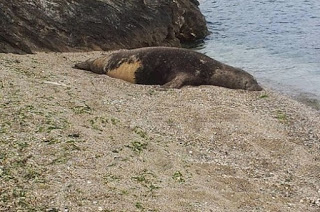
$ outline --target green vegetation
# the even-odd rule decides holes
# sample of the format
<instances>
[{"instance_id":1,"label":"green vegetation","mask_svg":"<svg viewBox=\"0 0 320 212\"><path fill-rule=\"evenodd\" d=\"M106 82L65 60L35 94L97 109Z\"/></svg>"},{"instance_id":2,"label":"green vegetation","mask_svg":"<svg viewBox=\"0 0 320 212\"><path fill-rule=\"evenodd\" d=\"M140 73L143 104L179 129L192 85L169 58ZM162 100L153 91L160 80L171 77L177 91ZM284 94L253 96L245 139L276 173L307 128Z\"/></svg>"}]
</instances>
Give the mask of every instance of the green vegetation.
<instances>
[{"instance_id":1,"label":"green vegetation","mask_svg":"<svg viewBox=\"0 0 320 212\"><path fill-rule=\"evenodd\" d=\"M149 171L145 169L144 169L136 176L135 176L131 178L140 184L148 189L149 190L147 191L152 193L156 190L160 188L161 187L156 186L154 181L156 181L156 175Z\"/></svg>"},{"instance_id":2,"label":"green vegetation","mask_svg":"<svg viewBox=\"0 0 320 212\"><path fill-rule=\"evenodd\" d=\"M148 139L147 133L140 128L139 127L135 127L134 130L134 132L142 138L144 139Z\"/></svg>"},{"instance_id":3,"label":"green vegetation","mask_svg":"<svg viewBox=\"0 0 320 212\"><path fill-rule=\"evenodd\" d=\"M266 94L262 94L259 98L264 99L262 98L267 98L270 97Z\"/></svg>"},{"instance_id":4,"label":"green vegetation","mask_svg":"<svg viewBox=\"0 0 320 212\"><path fill-rule=\"evenodd\" d=\"M137 209L144 210L144 206L143 208L142 203L138 202L136 202L135 206Z\"/></svg>"},{"instance_id":5,"label":"green vegetation","mask_svg":"<svg viewBox=\"0 0 320 212\"><path fill-rule=\"evenodd\" d=\"M112 173L108 173L103 176L104 182L106 184L111 183L109 182L119 181L121 178L121 176L110 174Z\"/></svg>"},{"instance_id":6,"label":"green vegetation","mask_svg":"<svg viewBox=\"0 0 320 212\"><path fill-rule=\"evenodd\" d=\"M73 112L78 115L81 114L88 113L86 114L91 114L92 112L92 108L86 104L83 106L76 106L72 107Z\"/></svg>"},{"instance_id":7,"label":"green vegetation","mask_svg":"<svg viewBox=\"0 0 320 212\"><path fill-rule=\"evenodd\" d=\"M172 178L176 181L180 183L184 183L185 182L185 178L184 180L182 173L180 171L177 171L173 174Z\"/></svg>"},{"instance_id":8,"label":"green vegetation","mask_svg":"<svg viewBox=\"0 0 320 212\"><path fill-rule=\"evenodd\" d=\"M111 118L111 123L114 125L116 125L121 122L119 120L115 118Z\"/></svg>"},{"instance_id":9,"label":"green vegetation","mask_svg":"<svg viewBox=\"0 0 320 212\"><path fill-rule=\"evenodd\" d=\"M149 90L148 92L148 96L149 94L151 96L155 94L155 90Z\"/></svg>"},{"instance_id":10,"label":"green vegetation","mask_svg":"<svg viewBox=\"0 0 320 212\"><path fill-rule=\"evenodd\" d=\"M107 127L107 125L109 122L109 120L107 118L103 117L95 117L89 121L92 128L96 130L103 131L103 128Z\"/></svg>"},{"instance_id":11,"label":"green vegetation","mask_svg":"<svg viewBox=\"0 0 320 212\"><path fill-rule=\"evenodd\" d=\"M6 205L10 205L14 207L17 211L40 211L45 209L40 206L40 208L34 205L30 201L30 196L28 187L30 183L37 184L41 183L45 183L43 174L46 170L46 169L37 164L33 164L29 162L33 160L32 155L24 155L24 150L27 146L22 147L18 145L13 145L13 142L6 143L12 147L9 149L0 149L0 178L1 182L0 203L0 208ZM0 146L1 144L3 148L3 143L1 141ZM13 187L9 185L14 185Z\"/></svg>"},{"instance_id":12,"label":"green vegetation","mask_svg":"<svg viewBox=\"0 0 320 212\"><path fill-rule=\"evenodd\" d=\"M143 143L139 141L135 141L131 142L131 145L129 145L125 146L129 148L133 151L139 154L144 150L147 149L148 143Z\"/></svg>"},{"instance_id":13,"label":"green vegetation","mask_svg":"<svg viewBox=\"0 0 320 212\"><path fill-rule=\"evenodd\" d=\"M40 119L42 123L36 131L38 133L42 133L44 132L49 134L51 131L56 130L63 130L67 129L70 125L69 121L67 119L61 118L57 118L59 117L57 113L51 112L46 113L43 118L43 115L41 119Z\"/></svg>"},{"instance_id":14,"label":"green vegetation","mask_svg":"<svg viewBox=\"0 0 320 212\"><path fill-rule=\"evenodd\" d=\"M167 124L170 126L174 126L174 120L170 118L167 120Z\"/></svg>"},{"instance_id":15,"label":"green vegetation","mask_svg":"<svg viewBox=\"0 0 320 212\"><path fill-rule=\"evenodd\" d=\"M277 111L277 115L276 116L279 121L283 123L288 123L288 118L286 113L281 111Z\"/></svg>"},{"instance_id":16,"label":"green vegetation","mask_svg":"<svg viewBox=\"0 0 320 212\"><path fill-rule=\"evenodd\" d=\"M68 162L71 157L70 153L69 153L65 151L60 154L54 159L52 161L50 164L50 165L59 164L64 164Z\"/></svg>"}]
</instances>

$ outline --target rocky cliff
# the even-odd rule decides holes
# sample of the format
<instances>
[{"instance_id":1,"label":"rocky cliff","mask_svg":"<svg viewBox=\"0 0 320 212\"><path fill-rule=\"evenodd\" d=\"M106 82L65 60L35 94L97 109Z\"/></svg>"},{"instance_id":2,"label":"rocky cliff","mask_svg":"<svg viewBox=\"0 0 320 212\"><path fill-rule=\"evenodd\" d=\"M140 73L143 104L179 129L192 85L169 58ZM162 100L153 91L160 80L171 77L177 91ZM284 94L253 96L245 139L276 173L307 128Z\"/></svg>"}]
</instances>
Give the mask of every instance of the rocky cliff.
<instances>
[{"instance_id":1,"label":"rocky cliff","mask_svg":"<svg viewBox=\"0 0 320 212\"><path fill-rule=\"evenodd\" d=\"M195 0L76 0L30 0L26 1L14 0L0 0L0 52L27 53L31 53L35 51L75 51L98 50L107 50L121 48L133 48L145 46L165 45L178 46L185 42L195 41L202 38L207 34L207 30L205 20L198 8L198 2Z\"/></svg>"}]
</instances>

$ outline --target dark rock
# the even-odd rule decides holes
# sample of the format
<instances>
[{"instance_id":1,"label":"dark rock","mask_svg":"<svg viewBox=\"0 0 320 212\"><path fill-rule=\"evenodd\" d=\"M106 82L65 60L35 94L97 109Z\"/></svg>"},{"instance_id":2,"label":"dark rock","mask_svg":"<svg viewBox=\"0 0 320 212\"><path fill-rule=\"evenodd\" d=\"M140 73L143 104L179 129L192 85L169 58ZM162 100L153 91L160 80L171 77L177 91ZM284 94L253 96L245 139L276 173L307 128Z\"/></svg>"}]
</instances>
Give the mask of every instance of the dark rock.
<instances>
[{"instance_id":1,"label":"dark rock","mask_svg":"<svg viewBox=\"0 0 320 212\"><path fill-rule=\"evenodd\" d=\"M30 0L26 1L16 0L0 0L0 52L27 53L31 53L35 51L75 51L98 50L106 50L122 48L134 48L146 46L155 46L159 45L174 46L180 46L180 43L194 41L203 38L207 35L207 30L205 20L197 6L199 1L195 0L76 0Z\"/></svg>"}]
</instances>

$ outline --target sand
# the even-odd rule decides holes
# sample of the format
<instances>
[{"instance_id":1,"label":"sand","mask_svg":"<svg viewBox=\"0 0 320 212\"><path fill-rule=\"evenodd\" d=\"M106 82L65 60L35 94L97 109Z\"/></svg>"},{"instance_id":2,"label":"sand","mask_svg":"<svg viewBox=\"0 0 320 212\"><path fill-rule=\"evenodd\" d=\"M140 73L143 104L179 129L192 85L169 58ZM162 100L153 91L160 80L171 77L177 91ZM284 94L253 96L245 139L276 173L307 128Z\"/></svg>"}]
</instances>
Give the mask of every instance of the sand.
<instances>
[{"instance_id":1,"label":"sand","mask_svg":"<svg viewBox=\"0 0 320 212\"><path fill-rule=\"evenodd\" d=\"M0 54L0 211L204 211L320 211L320 112L268 89L260 92L251 92L211 86L188 87L164 90L157 86L135 85L117 79L71 68L76 63L92 57L100 56L102 52L84 53L40 53L29 55Z\"/></svg>"}]
</instances>

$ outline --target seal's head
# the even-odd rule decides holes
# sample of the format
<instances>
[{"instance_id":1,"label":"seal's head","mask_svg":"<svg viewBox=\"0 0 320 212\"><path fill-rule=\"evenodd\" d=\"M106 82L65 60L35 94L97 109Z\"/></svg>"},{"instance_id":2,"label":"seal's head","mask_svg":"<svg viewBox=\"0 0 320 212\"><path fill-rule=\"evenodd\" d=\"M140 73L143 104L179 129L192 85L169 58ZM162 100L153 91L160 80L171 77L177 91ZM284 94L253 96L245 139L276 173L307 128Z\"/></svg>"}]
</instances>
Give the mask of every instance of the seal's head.
<instances>
[{"instance_id":1,"label":"seal's head","mask_svg":"<svg viewBox=\"0 0 320 212\"><path fill-rule=\"evenodd\" d=\"M258 83L254 77L250 74L246 72L241 69L237 68L235 68L234 79L233 79L235 83L234 84L233 88L240 89L242 89L250 91L261 91L262 89L262 88ZM231 81L232 83L232 80Z\"/></svg>"},{"instance_id":2,"label":"seal's head","mask_svg":"<svg viewBox=\"0 0 320 212\"><path fill-rule=\"evenodd\" d=\"M252 91L259 91L263 90L262 88L254 78L252 75L239 68L232 67L227 65L223 65L223 66L215 70L214 73L211 78L211 84L216 85L234 89L240 89Z\"/></svg>"},{"instance_id":3,"label":"seal's head","mask_svg":"<svg viewBox=\"0 0 320 212\"><path fill-rule=\"evenodd\" d=\"M260 91L264 89L258 84L256 80L252 77L252 79L250 79L245 82L244 89L250 91Z\"/></svg>"}]
</instances>

